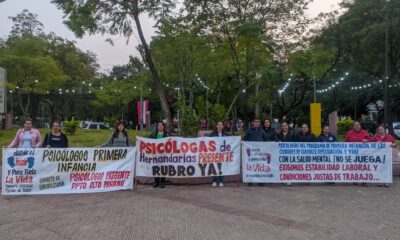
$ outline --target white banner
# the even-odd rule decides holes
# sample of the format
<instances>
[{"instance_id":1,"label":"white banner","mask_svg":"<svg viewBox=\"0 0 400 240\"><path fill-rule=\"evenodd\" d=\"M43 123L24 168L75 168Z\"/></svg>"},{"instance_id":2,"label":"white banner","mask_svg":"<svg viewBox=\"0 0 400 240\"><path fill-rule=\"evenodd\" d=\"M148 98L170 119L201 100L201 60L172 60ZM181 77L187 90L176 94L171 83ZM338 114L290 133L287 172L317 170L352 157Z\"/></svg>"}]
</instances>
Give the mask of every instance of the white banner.
<instances>
[{"instance_id":1,"label":"white banner","mask_svg":"<svg viewBox=\"0 0 400 240\"><path fill-rule=\"evenodd\" d=\"M292 143L287 142L242 142L242 160L243 182L272 183L295 182L347 182L352 183L356 182L369 183L392 183L392 150L389 144L385 143L301 143L294 142Z\"/></svg>"},{"instance_id":2,"label":"white banner","mask_svg":"<svg viewBox=\"0 0 400 240\"><path fill-rule=\"evenodd\" d=\"M133 188L133 183L135 148L49 148L23 149L7 148L3 148L2 179L2 195L50 194L79 193L100 192L120 190Z\"/></svg>"},{"instance_id":3,"label":"white banner","mask_svg":"<svg viewBox=\"0 0 400 240\"><path fill-rule=\"evenodd\" d=\"M171 137L160 139L153 139L137 137L136 175L150 177L168 177L179 178L202 177L214 176L233 175L240 174L240 137L213 137L191 138Z\"/></svg>"}]
</instances>

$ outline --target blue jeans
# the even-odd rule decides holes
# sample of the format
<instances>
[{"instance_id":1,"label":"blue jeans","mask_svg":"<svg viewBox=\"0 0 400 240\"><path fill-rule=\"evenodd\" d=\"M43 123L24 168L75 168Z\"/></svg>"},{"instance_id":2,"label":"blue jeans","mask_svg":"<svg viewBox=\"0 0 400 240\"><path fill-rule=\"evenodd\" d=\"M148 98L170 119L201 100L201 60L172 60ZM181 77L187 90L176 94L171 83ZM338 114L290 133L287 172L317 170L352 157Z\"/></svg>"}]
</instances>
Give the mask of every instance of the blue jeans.
<instances>
[{"instance_id":1,"label":"blue jeans","mask_svg":"<svg viewBox=\"0 0 400 240\"><path fill-rule=\"evenodd\" d=\"M213 184L214 182L218 184L220 183L223 183L223 176L216 176L212 177Z\"/></svg>"}]
</instances>

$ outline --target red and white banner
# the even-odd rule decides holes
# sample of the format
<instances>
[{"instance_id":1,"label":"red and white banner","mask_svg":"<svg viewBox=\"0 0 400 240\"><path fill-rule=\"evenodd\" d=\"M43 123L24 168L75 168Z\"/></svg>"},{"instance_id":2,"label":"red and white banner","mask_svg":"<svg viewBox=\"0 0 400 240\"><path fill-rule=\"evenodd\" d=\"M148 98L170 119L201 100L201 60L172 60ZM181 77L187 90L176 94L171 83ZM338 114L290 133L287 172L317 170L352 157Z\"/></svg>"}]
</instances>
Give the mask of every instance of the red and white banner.
<instances>
[{"instance_id":1,"label":"red and white banner","mask_svg":"<svg viewBox=\"0 0 400 240\"><path fill-rule=\"evenodd\" d=\"M356 182L369 183L392 183L392 149L388 143L300 143L294 142L290 143L286 142L242 142L242 160L243 182L275 183L294 182L347 182L352 183Z\"/></svg>"},{"instance_id":2,"label":"red and white banner","mask_svg":"<svg viewBox=\"0 0 400 240\"><path fill-rule=\"evenodd\" d=\"M145 124L147 123L147 119L148 107L149 103L148 99L147 99L143 101L139 101L137 102L138 120L138 124L143 123L141 124Z\"/></svg>"},{"instance_id":3,"label":"red and white banner","mask_svg":"<svg viewBox=\"0 0 400 240\"><path fill-rule=\"evenodd\" d=\"M170 177L179 178L202 177L232 175L240 174L240 137L211 137L191 138L171 137L159 139L153 139L137 137L136 170L136 176L155 177Z\"/></svg>"}]
</instances>

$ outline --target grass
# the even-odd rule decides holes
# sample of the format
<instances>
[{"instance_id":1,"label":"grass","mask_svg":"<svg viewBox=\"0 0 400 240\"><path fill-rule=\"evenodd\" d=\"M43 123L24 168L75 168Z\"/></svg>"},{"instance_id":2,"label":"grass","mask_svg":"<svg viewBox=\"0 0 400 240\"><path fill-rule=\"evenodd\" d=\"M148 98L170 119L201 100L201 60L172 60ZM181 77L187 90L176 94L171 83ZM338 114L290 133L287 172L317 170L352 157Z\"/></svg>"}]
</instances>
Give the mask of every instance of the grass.
<instances>
[{"instance_id":1,"label":"grass","mask_svg":"<svg viewBox=\"0 0 400 240\"><path fill-rule=\"evenodd\" d=\"M93 147L98 146L102 144L107 141L112 133L112 130L88 130L80 129L73 135L68 135L69 147ZM0 130L0 146L8 146L12 141L15 136L17 129L13 129L5 131ZM144 131L128 130L128 134L131 144L136 144L136 136L147 136L151 133L148 131ZM50 129L39 129L43 139L46 133L50 132ZM2 151L0 154L0 159L2 159Z\"/></svg>"}]
</instances>

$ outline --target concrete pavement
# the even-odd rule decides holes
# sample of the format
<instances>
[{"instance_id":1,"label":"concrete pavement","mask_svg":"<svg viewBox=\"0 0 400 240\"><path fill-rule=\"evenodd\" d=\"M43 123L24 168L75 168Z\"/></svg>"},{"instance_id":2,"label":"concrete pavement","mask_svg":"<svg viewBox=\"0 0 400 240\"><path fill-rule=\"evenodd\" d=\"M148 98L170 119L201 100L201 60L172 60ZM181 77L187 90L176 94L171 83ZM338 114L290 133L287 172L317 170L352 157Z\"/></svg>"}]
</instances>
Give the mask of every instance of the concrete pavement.
<instances>
[{"instance_id":1,"label":"concrete pavement","mask_svg":"<svg viewBox=\"0 0 400 240\"><path fill-rule=\"evenodd\" d=\"M295 185L290 187L279 184L249 187L244 185L228 184L222 188L213 188L209 185L196 185L168 186L164 189L155 189L147 185L140 185L133 191L125 191L90 194L0 197L0 240L37 239L94 239L98 240L109 239L252 239L308 239L363 239L400 239L400 187L398 183L400 178L396 178L395 183L389 188L385 188L373 186L367 187L348 185Z\"/></svg>"}]
</instances>

